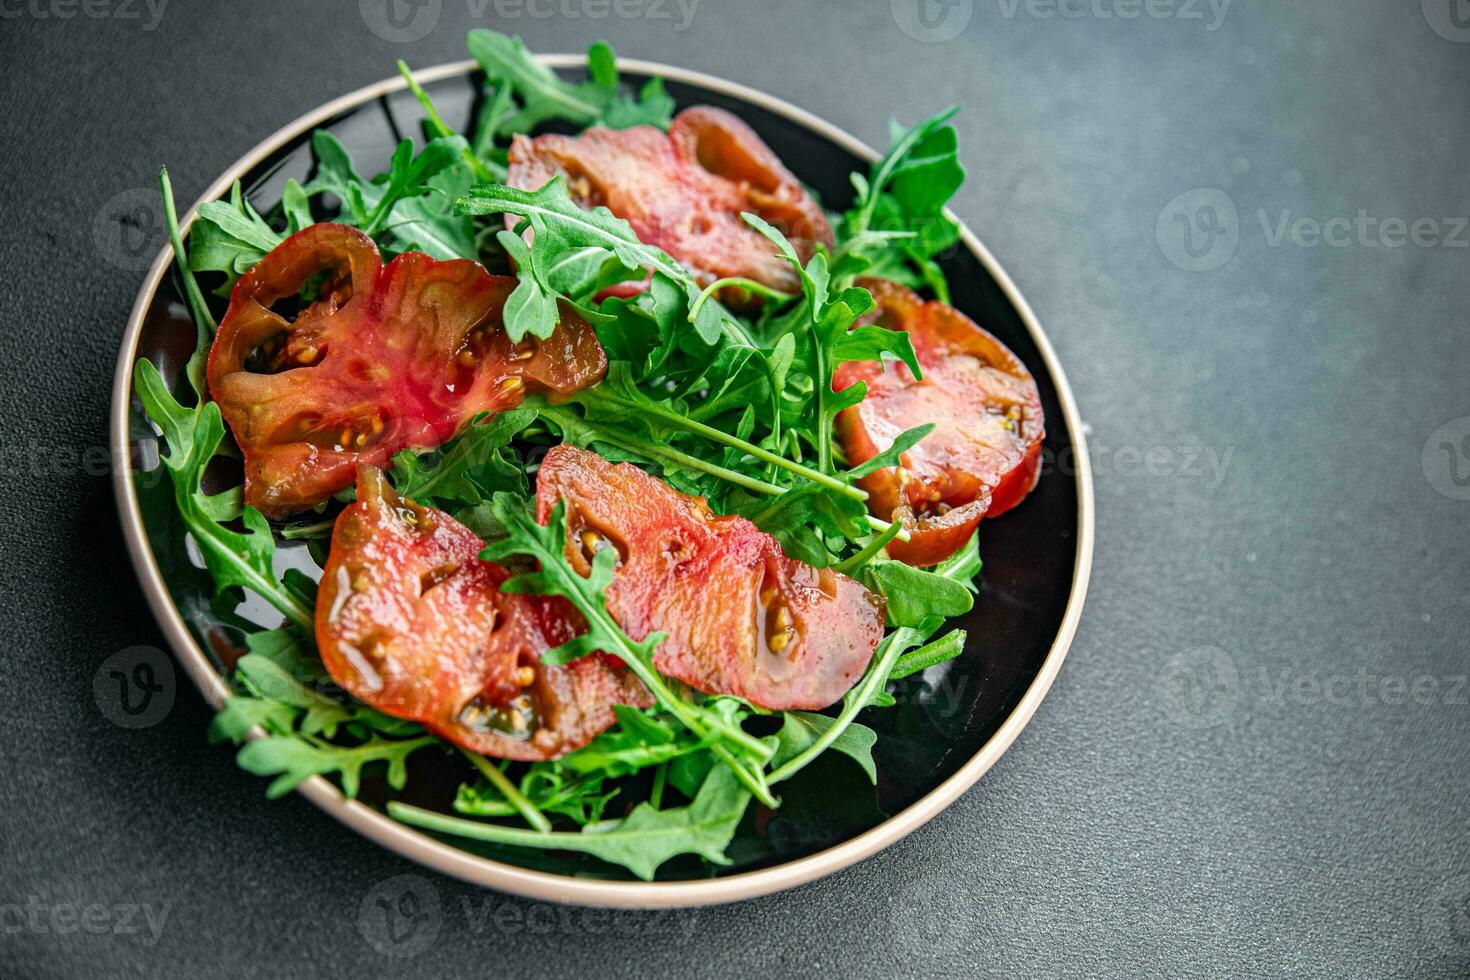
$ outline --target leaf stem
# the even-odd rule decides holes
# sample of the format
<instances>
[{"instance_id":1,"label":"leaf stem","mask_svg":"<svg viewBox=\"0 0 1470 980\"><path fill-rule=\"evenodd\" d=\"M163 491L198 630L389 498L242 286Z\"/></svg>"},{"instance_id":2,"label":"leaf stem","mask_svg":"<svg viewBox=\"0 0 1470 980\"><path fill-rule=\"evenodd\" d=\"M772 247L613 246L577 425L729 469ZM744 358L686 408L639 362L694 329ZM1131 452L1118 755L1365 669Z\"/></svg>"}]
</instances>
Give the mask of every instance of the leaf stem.
<instances>
[{"instance_id":1,"label":"leaf stem","mask_svg":"<svg viewBox=\"0 0 1470 980\"><path fill-rule=\"evenodd\" d=\"M577 401L584 402L601 400L637 412L641 412L744 452L749 455L817 483L858 501L865 501L869 498L866 492L824 472L814 470L719 429L667 410L651 403L637 403L594 387L578 396ZM830 451L826 462L830 465Z\"/></svg>"},{"instance_id":2,"label":"leaf stem","mask_svg":"<svg viewBox=\"0 0 1470 980\"><path fill-rule=\"evenodd\" d=\"M552 831L552 825L547 817L527 798L520 791L499 767L493 764L484 756L461 747L460 750L471 763L505 798L536 831L544 833Z\"/></svg>"},{"instance_id":3,"label":"leaf stem","mask_svg":"<svg viewBox=\"0 0 1470 980\"><path fill-rule=\"evenodd\" d=\"M786 300L794 298L793 294L786 293L772 288L763 283L746 277L733 276L716 280L702 290L691 305L687 318L690 323L695 322L699 311L707 300L719 289L732 286L738 287L773 300Z\"/></svg>"},{"instance_id":4,"label":"leaf stem","mask_svg":"<svg viewBox=\"0 0 1470 980\"><path fill-rule=\"evenodd\" d=\"M807 748L768 775L767 783L775 784L788 779L824 752L852 723L858 713L869 705L878 692L886 683L890 669L904 650L923 637L918 630L902 626L884 638L873 661L859 684L844 699L843 708L832 725Z\"/></svg>"},{"instance_id":5,"label":"leaf stem","mask_svg":"<svg viewBox=\"0 0 1470 980\"><path fill-rule=\"evenodd\" d=\"M890 523L887 527L862 549L858 552L834 566L836 571L843 574L850 575L855 571L862 568L869 560L881 552L891 540L902 532L902 526L896 523Z\"/></svg>"},{"instance_id":6,"label":"leaf stem","mask_svg":"<svg viewBox=\"0 0 1470 980\"><path fill-rule=\"evenodd\" d=\"M439 137L456 135L455 131L444 121L426 92L414 77L410 68L404 60L398 59L397 66L408 87L425 111L430 129ZM478 180L487 182L495 180L497 175L480 161L467 144L461 152L461 157L474 173Z\"/></svg>"}]
</instances>

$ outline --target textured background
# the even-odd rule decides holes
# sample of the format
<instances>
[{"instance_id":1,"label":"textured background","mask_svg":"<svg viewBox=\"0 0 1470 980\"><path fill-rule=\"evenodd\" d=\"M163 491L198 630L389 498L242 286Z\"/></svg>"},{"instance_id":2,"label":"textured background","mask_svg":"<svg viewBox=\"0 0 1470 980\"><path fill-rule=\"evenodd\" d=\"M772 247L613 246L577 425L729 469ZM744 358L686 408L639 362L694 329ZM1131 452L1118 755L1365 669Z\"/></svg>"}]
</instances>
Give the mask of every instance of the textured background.
<instances>
[{"instance_id":1,"label":"textured background","mask_svg":"<svg viewBox=\"0 0 1470 980\"><path fill-rule=\"evenodd\" d=\"M456 975L513 969L518 974L906 974L1462 976L1470 971L1470 696L1465 638L1470 629L1470 396L1466 384L1470 10L1464 0L1062 1L958 0L792 3L719 0L415 0L397 32L380 1L291 3L4 0L0 4L0 449L0 511L10 627L0 677L0 977ZM1028 729L984 781L930 825L874 859L797 891L732 907L655 915L592 913L524 903L435 876L365 843L296 797L275 802L202 737L209 713L181 674L159 699L172 708L148 728L118 727L116 693L92 684L106 658L134 645L162 645L122 553L107 475L105 424L115 349L144 266L161 242L151 183L165 161L185 202L260 138L322 101L390 74L397 56L421 66L459 58L471 25L522 33L535 51L575 51L604 36L623 54L686 65L767 90L880 144L889 113L907 121L957 100L970 177L955 206L1005 263L1050 331L1089 423L1096 468L1099 541L1087 611L1060 680ZM416 929L389 936L370 911L411 891L422 901ZM1298 219L1359 218L1324 245Z\"/></svg>"}]
</instances>

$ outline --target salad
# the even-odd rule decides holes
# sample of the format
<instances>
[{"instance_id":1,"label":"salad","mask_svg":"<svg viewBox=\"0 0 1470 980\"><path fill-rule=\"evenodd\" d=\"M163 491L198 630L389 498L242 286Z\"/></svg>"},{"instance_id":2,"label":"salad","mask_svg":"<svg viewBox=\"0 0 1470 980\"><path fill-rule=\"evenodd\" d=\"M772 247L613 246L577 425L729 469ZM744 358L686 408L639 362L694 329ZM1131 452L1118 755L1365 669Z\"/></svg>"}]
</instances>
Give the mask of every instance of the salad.
<instances>
[{"instance_id":1,"label":"salad","mask_svg":"<svg viewBox=\"0 0 1470 980\"><path fill-rule=\"evenodd\" d=\"M160 179L178 275L198 336L175 392L149 359L136 362L135 391L161 438L180 525L216 585L216 612L242 646L222 655L233 690L209 728L276 797L318 774L355 796L367 771L403 791L414 753L452 753L467 763L451 813L389 799L390 817L433 833L509 846L583 852L647 880L677 854L720 865L742 819L781 808L781 785L830 752L877 780L865 712L892 706L895 682L963 653L965 634L944 624L972 607L980 564L977 527L1019 503L1037 482L1044 423L1036 383L1007 347L953 307L939 257L959 233L942 209L964 179L949 109L893 135L892 148L865 174L853 174L854 206L831 215L743 120L718 107L676 108L659 79L627 92L605 43L589 50L589 80L568 83L530 56L518 39L478 29L467 38L486 85L471 133L453 132L403 62L399 67L426 114L423 145L403 139L384 174L365 179L329 131L313 134L314 174L286 183L278 209L262 216L235 186L228 199L202 204L185 245L165 170ZM282 542L306 542L318 575L278 562ZM278 613L274 626L241 614L244 591Z\"/></svg>"}]
</instances>

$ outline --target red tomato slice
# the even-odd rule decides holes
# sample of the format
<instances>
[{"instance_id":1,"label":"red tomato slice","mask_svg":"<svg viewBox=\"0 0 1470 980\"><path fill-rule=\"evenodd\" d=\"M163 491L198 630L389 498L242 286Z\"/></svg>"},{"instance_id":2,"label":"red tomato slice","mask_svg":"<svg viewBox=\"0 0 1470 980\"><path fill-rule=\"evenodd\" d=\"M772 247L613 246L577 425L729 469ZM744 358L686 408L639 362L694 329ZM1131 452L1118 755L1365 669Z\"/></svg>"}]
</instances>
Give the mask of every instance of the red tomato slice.
<instances>
[{"instance_id":1,"label":"red tomato slice","mask_svg":"<svg viewBox=\"0 0 1470 980\"><path fill-rule=\"evenodd\" d=\"M620 563L605 596L611 616L636 640L658 630L668 634L653 659L658 671L708 693L735 695L768 709L820 709L839 699L862 675L883 633L884 602L855 581L829 569L817 569L786 557L775 540L743 517L714 515L700 498L688 497L631 465L610 463L593 453L562 444L548 452L538 472L538 519L545 523L558 499L566 500L567 554L574 567L586 575L596 551L615 547Z\"/></svg>"},{"instance_id":2,"label":"red tomato slice","mask_svg":"<svg viewBox=\"0 0 1470 980\"><path fill-rule=\"evenodd\" d=\"M565 177L573 199L584 208L604 206L629 223L642 242L659 247L689 267L704 285L722 277L743 276L781 290L795 291L800 287L792 266L774 255L774 245L740 219L743 211L756 213L786 234L805 262L818 242L833 246L832 230L822 209L753 130L732 113L709 107L693 107L678 114L667 135L648 125L625 130L589 129L578 137L550 134L533 138L515 136L510 151L509 184L527 190L538 189L559 173Z\"/></svg>"},{"instance_id":3,"label":"red tomato slice","mask_svg":"<svg viewBox=\"0 0 1470 980\"><path fill-rule=\"evenodd\" d=\"M858 283L873 294L876 306L864 321L908 332L924 377L918 381L903 364L884 366L872 361L843 363L834 376L834 390L867 381L866 399L838 415L837 430L849 462L856 466L888 448L902 431L933 421L937 428L900 458L901 466L882 469L862 480L875 515L902 521L910 533L910 542L893 541L887 549L892 557L917 565L933 564L952 554L967 541L983 516L997 516L1019 503L1038 482L1044 422L1037 385L1023 364L1000 341L951 306L937 301L925 302L908 288L885 280L867 279Z\"/></svg>"},{"instance_id":4,"label":"red tomato slice","mask_svg":"<svg viewBox=\"0 0 1470 980\"><path fill-rule=\"evenodd\" d=\"M322 659L332 677L354 697L392 716L417 721L445 739L485 755L518 760L543 760L557 757L583 745L614 722L613 704L650 706L653 698L636 678L610 658L594 653L563 666L541 665L541 653L582 631L565 600L502 592L499 587L511 574L500 565L477 558L484 542L447 514L396 496L380 469L362 468L357 482L357 499L337 519L316 606L316 637Z\"/></svg>"},{"instance_id":5,"label":"red tomato slice","mask_svg":"<svg viewBox=\"0 0 1470 980\"><path fill-rule=\"evenodd\" d=\"M314 505L352 484L358 465L384 466L393 454L406 448L431 448L450 438L474 415L516 407L529 389L564 396L599 380L607 363L591 327L569 310L548 341L529 337L513 345L501 327L503 305L518 281L492 275L470 260L439 261L417 252L404 253L385 266L371 238L343 224L322 223L291 236L238 281L211 350L207 373L209 387L245 456L245 501L275 519ZM318 297L289 322L271 306L295 299L307 283L318 283Z\"/></svg>"}]
</instances>

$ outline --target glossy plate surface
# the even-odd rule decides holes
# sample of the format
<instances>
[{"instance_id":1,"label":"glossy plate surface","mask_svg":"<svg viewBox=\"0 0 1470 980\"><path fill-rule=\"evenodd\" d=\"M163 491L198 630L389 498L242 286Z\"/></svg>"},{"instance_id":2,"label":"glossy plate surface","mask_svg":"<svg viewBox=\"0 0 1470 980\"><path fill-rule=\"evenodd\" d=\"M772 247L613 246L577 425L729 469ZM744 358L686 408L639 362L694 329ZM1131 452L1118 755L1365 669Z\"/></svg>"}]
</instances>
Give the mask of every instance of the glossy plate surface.
<instances>
[{"instance_id":1,"label":"glossy plate surface","mask_svg":"<svg viewBox=\"0 0 1470 980\"><path fill-rule=\"evenodd\" d=\"M774 814L752 807L728 851L733 863L713 872L692 857L670 860L653 883L640 882L595 859L435 837L398 824L381 812L386 790L381 778L365 780L359 800L345 800L334 784L317 776L298 791L362 834L418 862L475 883L544 900L613 906L656 907L709 904L760 895L820 877L870 855L930 819L976 781L1002 754L1030 718L1060 667L1080 616L1092 555L1092 487L1079 416L1060 367L1037 321L1002 269L966 228L960 248L944 260L956 305L1010 346L1036 376L1047 418L1044 476L1025 503L981 528L982 589L974 611L957 623L969 631L969 647L959 659L898 683L896 707L867 711L862 720L878 732L876 788L847 759L831 754L783 787L784 806ZM132 312L116 372L111 435L115 451L134 463L116 471L115 488L131 556L151 606L177 655L207 698L217 706L227 691L222 672L239 650L240 634L213 609L210 581L187 551L152 432L130 387L135 358L151 357L171 383L181 371L195 336L165 249L151 267ZM421 108L397 78L345 96L291 123L253 149L210 187L202 200L218 199L236 179L263 214L276 205L287 178L305 180L311 170L310 133L326 127L345 144L362 174L384 170L393 146L404 135L420 140ZM742 116L829 208L840 210L850 202L849 171L866 171L874 152L844 132L788 104L709 76L645 62L621 61L627 82L661 74L680 108L695 104L718 105ZM455 787L471 773L458 757L426 750L413 757L408 790L398 798L449 813ZM482 85L470 62L417 73L449 124L463 127L471 117ZM582 73L581 56L547 56L543 60L569 75ZM281 560L315 569L303 545L282 546ZM247 600L236 613L275 625L261 603Z\"/></svg>"}]
</instances>

